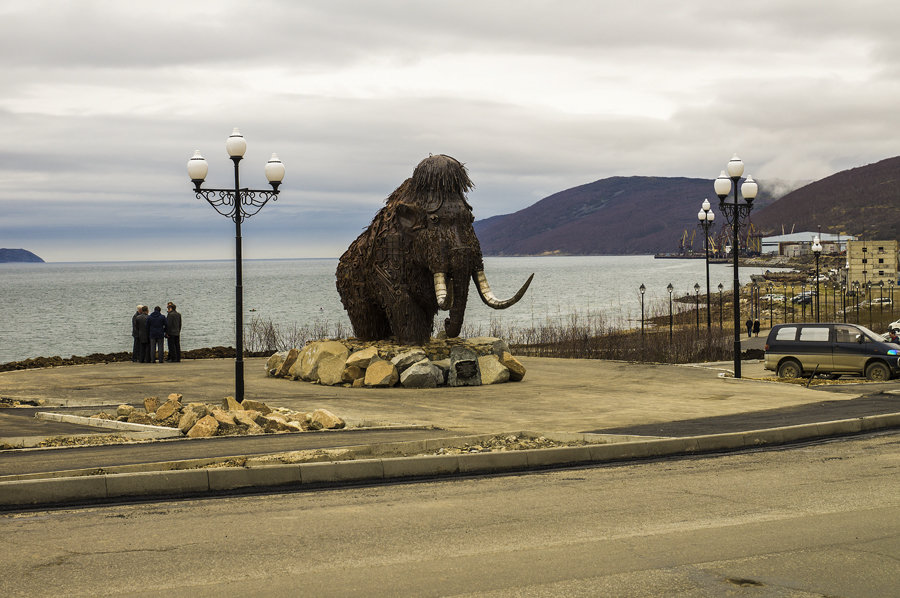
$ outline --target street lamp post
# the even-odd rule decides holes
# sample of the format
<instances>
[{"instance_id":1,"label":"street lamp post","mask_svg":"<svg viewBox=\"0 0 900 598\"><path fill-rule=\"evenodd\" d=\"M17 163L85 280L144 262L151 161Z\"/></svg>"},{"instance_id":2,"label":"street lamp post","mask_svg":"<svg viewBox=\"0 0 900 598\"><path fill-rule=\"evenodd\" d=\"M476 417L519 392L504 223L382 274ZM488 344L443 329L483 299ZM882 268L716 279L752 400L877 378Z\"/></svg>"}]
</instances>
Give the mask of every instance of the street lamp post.
<instances>
[{"instance_id":1,"label":"street lamp post","mask_svg":"<svg viewBox=\"0 0 900 598\"><path fill-rule=\"evenodd\" d=\"M734 328L734 378L741 378L740 299L739 264L740 243L739 232L741 219L749 214L752 209L752 203L758 192L758 185L749 175L740 187L740 191L746 203L739 203L739 185L744 169L744 165L740 158L735 154L727 164L726 171L722 171L714 184L715 191L720 200L720 209L734 230L732 239L734 300L733 310ZM728 203L724 201L733 190L734 199L733 203Z\"/></svg>"},{"instance_id":2,"label":"street lamp post","mask_svg":"<svg viewBox=\"0 0 900 598\"><path fill-rule=\"evenodd\" d=\"M246 142L237 127L226 141L226 150L234 165L234 189L201 189L208 171L208 164L197 149L187 163L188 173L194 185L197 199L205 199L218 213L231 219L235 224L235 259L236 275L235 298L235 329L236 339L235 376L235 400L242 402L244 397L243 328L242 279L242 251L241 222L255 214L270 200L276 200L285 171L284 166L274 152L265 167L265 173L272 190L253 190L240 187L239 166L247 147Z\"/></svg>"},{"instance_id":3,"label":"street lamp post","mask_svg":"<svg viewBox=\"0 0 900 598\"><path fill-rule=\"evenodd\" d=\"M806 312L805 314L806 308L806 284L804 281L801 285L801 292L800 296L801 308L801 321L804 322L806 321Z\"/></svg>"},{"instance_id":4,"label":"street lamp post","mask_svg":"<svg viewBox=\"0 0 900 598\"><path fill-rule=\"evenodd\" d=\"M674 290L673 286L670 282L667 286L667 288L669 295L669 320L670 328L669 339L671 343L673 334L673 302L672 295Z\"/></svg>"},{"instance_id":5,"label":"street lamp post","mask_svg":"<svg viewBox=\"0 0 900 598\"><path fill-rule=\"evenodd\" d=\"M720 327L720 332L723 328L723 297L722 293L724 288L722 283L719 283L717 288L718 288L719 295Z\"/></svg>"},{"instance_id":6,"label":"street lamp post","mask_svg":"<svg viewBox=\"0 0 900 598\"><path fill-rule=\"evenodd\" d=\"M884 300L883 295L884 281L880 280L878 284L879 288L879 312L880 326L884 325L883 324L883 308Z\"/></svg>"},{"instance_id":7,"label":"street lamp post","mask_svg":"<svg viewBox=\"0 0 900 598\"><path fill-rule=\"evenodd\" d=\"M644 297L646 289L645 285L642 283L639 288L641 304L641 335L643 341L644 333L645 312L644 305Z\"/></svg>"},{"instance_id":8,"label":"street lamp post","mask_svg":"<svg viewBox=\"0 0 900 598\"><path fill-rule=\"evenodd\" d=\"M859 281L854 281L853 285L854 287L855 303L856 319L856 323L859 324L859 290L860 286Z\"/></svg>"},{"instance_id":9,"label":"street lamp post","mask_svg":"<svg viewBox=\"0 0 900 598\"><path fill-rule=\"evenodd\" d=\"M704 234L705 259L706 279L707 324L708 330L711 329L710 289L709 256L709 229L712 225L716 215L710 211L710 203L706 198L701 205L701 209L698 213L699 224L703 228Z\"/></svg>"},{"instance_id":10,"label":"street lamp post","mask_svg":"<svg viewBox=\"0 0 900 598\"><path fill-rule=\"evenodd\" d=\"M774 287L772 283L768 283L767 287L768 289L769 300L770 322L769 321L770 328L774 326L773 313L773 305L774 301L773 292Z\"/></svg>"},{"instance_id":11,"label":"street lamp post","mask_svg":"<svg viewBox=\"0 0 900 598\"><path fill-rule=\"evenodd\" d=\"M695 293L695 301L696 323L696 327L699 334L700 321L699 310L699 293L700 287L699 283L695 283L694 287Z\"/></svg>"},{"instance_id":12,"label":"street lamp post","mask_svg":"<svg viewBox=\"0 0 900 598\"><path fill-rule=\"evenodd\" d=\"M812 251L815 257L815 261L816 269L815 267L816 284L815 307L815 318L817 323L820 322L819 301L819 260L822 248L818 234L814 238L812 246ZM826 305L826 311L827 309L827 303Z\"/></svg>"},{"instance_id":13,"label":"street lamp post","mask_svg":"<svg viewBox=\"0 0 900 598\"><path fill-rule=\"evenodd\" d=\"M784 313L783 318L783 322L786 323L788 322L787 317L787 306L788 308L787 299L788 295L787 284L785 281L783 284L784 288L783 295L783 311Z\"/></svg>"},{"instance_id":14,"label":"street lamp post","mask_svg":"<svg viewBox=\"0 0 900 598\"><path fill-rule=\"evenodd\" d=\"M890 294L890 306L891 304L890 312L890 316L893 321L893 311L894 293L893 289L894 287L894 281L892 278L889 282Z\"/></svg>"},{"instance_id":15,"label":"street lamp post","mask_svg":"<svg viewBox=\"0 0 900 598\"><path fill-rule=\"evenodd\" d=\"M872 329L873 325L872 318L872 301L871 290L872 284L871 280L866 282L866 294L868 306L868 317L869 329Z\"/></svg>"}]
</instances>

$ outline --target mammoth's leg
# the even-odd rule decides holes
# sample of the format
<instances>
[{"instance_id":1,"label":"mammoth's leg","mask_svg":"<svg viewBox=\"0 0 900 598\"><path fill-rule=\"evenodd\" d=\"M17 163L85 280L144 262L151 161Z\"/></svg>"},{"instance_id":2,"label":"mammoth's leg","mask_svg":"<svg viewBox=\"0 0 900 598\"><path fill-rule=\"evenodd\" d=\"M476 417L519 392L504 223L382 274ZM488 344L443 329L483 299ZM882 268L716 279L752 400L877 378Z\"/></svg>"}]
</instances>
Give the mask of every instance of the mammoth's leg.
<instances>
[{"instance_id":1,"label":"mammoth's leg","mask_svg":"<svg viewBox=\"0 0 900 598\"><path fill-rule=\"evenodd\" d=\"M386 307L394 334L400 343L418 345L426 343L432 334L434 312L429 313L427 309L417 302L414 295L402 288L400 293L394 295L393 299Z\"/></svg>"},{"instance_id":2,"label":"mammoth's leg","mask_svg":"<svg viewBox=\"0 0 900 598\"><path fill-rule=\"evenodd\" d=\"M357 278L348 276L340 277L341 271L336 285L343 304L350 320L355 336L362 340L378 340L388 338L391 334L389 322L385 311L364 283Z\"/></svg>"}]
</instances>

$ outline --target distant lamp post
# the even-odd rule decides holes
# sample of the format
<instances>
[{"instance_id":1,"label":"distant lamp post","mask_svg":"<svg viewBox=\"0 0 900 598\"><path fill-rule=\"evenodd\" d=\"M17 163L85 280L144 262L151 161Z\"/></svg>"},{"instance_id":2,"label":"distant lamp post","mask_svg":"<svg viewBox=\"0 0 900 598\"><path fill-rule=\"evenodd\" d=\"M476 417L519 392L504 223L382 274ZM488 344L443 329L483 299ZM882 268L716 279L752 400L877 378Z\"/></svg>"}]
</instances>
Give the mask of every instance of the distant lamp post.
<instances>
[{"instance_id":1,"label":"distant lamp post","mask_svg":"<svg viewBox=\"0 0 900 598\"><path fill-rule=\"evenodd\" d=\"M236 272L235 305L236 353L235 362L235 399L240 403L244 398L243 334L242 278L242 252L241 225L242 221L256 214L270 200L276 200L285 171L285 167L274 152L265 167L265 173L272 190L253 190L240 187L239 166L247 147L246 142L237 127L226 141L226 150L234 165L234 189L201 189L208 171L208 165L198 149L187 163L188 174L194 184L196 197L207 201L218 213L231 219L235 224L235 258Z\"/></svg>"},{"instance_id":2,"label":"distant lamp post","mask_svg":"<svg viewBox=\"0 0 900 598\"><path fill-rule=\"evenodd\" d=\"M860 285L859 281L854 281L853 283L855 299L856 323L859 324L859 293Z\"/></svg>"},{"instance_id":3,"label":"distant lamp post","mask_svg":"<svg viewBox=\"0 0 900 598\"><path fill-rule=\"evenodd\" d=\"M784 288L783 293L783 323L787 323L788 319L787 318L787 313L788 301L787 303L788 293L787 284L785 281L783 284Z\"/></svg>"},{"instance_id":4,"label":"distant lamp post","mask_svg":"<svg viewBox=\"0 0 900 598\"><path fill-rule=\"evenodd\" d=\"M894 317L894 280L893 278L888 281L888 285L891 289L891 318L893 321Z\"/></svg>"},{"instance_id":5,"label":"distant lamp post","mask_svg":"<svg viewBox=\"0 0 900 598\"><path fill-rule=\"evenodd\" d=\"M644 332L645 313L644 304L644 297L646 289L645 285L642 283L639 288L641 304L641 334L643 340Z\"/></svg>"},{"instance_id":6,"label":"distant lamp post","mask_svg":"<svg viewBox=\"0 0 900 598\"><path fill-rule=\"evenodd\" d=\"M669 339L671 343L673 335L673 290L674 290L673 286L670 282L667 286L667 290L669 294L669 325L670 330Z\"/></svg>"},{"instance_id":7,"label":"distant lamp post","mask_svg":"<svg viewBox=\"0 0 900 598\"><path fill-rule=\"evenodd\" d=\"M843 319L843 323L847 323L847 284L844 282L842 282L840 292L841 290L841 308Z\"/></svg>"},{"instance_id":8,"label":"distant lamp post","mask_svg":"<svg viewBox=\"0 0 900 598\"><path fill-rule=\"evenodd\" d=\"M695 301L696 323L696 327L699 333L700 322L699 309L699 295L700 287L699 283L695 283L694 287L695 293Z\"/></svg>"},{"instance_id":9,"label":"distant lamp post","mask_svg":"<svg viewBox=\"0 0 900 598\"><path fill-rule=\"evenodd\" d=\"M879 318L880 322L879 326L883 326L883 309L884 299L883 295L884 281L880 280L878 284L879 288Z\"/></svg>"},{"instance_id":10,"label":"distant lamp post","mask_svg":"<svg viewBox=\"0 0 900 598\"><path fill-rule=\"evenodd\" d=\"M868 316L869 329L872 329L873 325L872 316L872 299L871 290L872 284L871 280L866 282L866 299L868 306Z\"/></svg>"},{"instance_id":11,"label":"distant lamp post","mask_svg":"<svg viewBox=\"0 0 900 598\"><path fill-rule=\"evenodd\" d=\"M773 291L774 287L772 283L768 283L767 288L769 297L769 301L770 322L769 320L770 327L774 326L773 313L773 306L774 300Z\"/></svg>"},{"instance_id":12,"label":"distant lamp post","mask_svg":"<svg viewBox=\"0 0 900 598\"><path fill-rule=\"evenodd\" d=\"M724 170L715 181L714 186L715 191L720 200L720 209L732 227L733 231L732 241L734 298L733 312L734 326L734 378L741 378L740 297L739 266L740 242L739 232L741 219L749 215L752 208L752 203L758 193L758 185L749 175L740 187L745 203L740 203L738 198L739 192L739 185L744 169L744 165L740 158L735 154L726 166L727 174ZM733 190L734 199L733 203L728 203L724 201Z\"/></svg>"},{"instance_id":13,"label":"distant lamp post","mask_svg":"<svg viewBox=\"0 0 900 598\"><path fill-rule=\"evenodd\" d=\"M711 329L710 283L709 262L709 229L712 225L716 216L710 209L710 202L705 198L698 213L699 225L703 228L704 234L706 281L707 324L708 330Z\"/></svg>"},{"instance_id":14,"label":"distant lamp post","mask_svg":"<svg viewBox=\"0 0 900 598\"><path fill-rule=\"evenodd\" d=\"M806 292L806 284L804 281L801 285L800 304L801 302L801 321L804 322L806 321L806 313L805 315L807 297Z\"/></svg>"},{"instance_id":15,"label":"distant lamp post","mask_svg":"<svg viewBox=\"0 0 900 598\"><path fill-rule=\"evenodd\" d=\"M820 274L819 267L820 262L819 261L822 250L822 246L818 235L813 238L812 251L815 257L815 270L816 284L815 307L815 319L817 323L820 322L819 301L819 278ZM827 310L827 302L826 304L826 312Z\"/></svg>"},{"instance_id":16,"label":"distant lamp post","mask_svg":"<svg viewBox=\"0 0 900 598\"><path fill-rule=\"evenodd\" d=\"M718 288L719 297L720 327L720 332L723 328L723 297L722 293L724 288L722 283L719 283L717 288Z\"/></svg>"}]
</instances>

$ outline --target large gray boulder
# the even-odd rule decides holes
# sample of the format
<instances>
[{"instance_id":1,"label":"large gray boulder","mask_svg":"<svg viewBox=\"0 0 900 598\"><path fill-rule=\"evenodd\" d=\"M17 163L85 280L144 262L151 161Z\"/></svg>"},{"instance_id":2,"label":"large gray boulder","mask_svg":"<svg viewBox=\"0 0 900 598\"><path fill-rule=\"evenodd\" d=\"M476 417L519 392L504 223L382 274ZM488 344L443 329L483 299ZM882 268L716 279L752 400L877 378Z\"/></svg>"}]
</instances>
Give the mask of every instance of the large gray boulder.
<instances>
[{"instance_id":1,"label":"large gray boulder","mask_svg":"<svg viewBox=\"0 0 900 598\"><path fill-rule=\"evenodd\" d=\"M450 358L450 368L447 385L456 387L463 386L474 386L481 385L481 378L478 366L478 357L475 351L463 346L455 346L451 349Z\"/></svg>"},{"instance_id":2,"label":"large gray boulder","mask_svg":"<svg viewBox=\"0 0 900 598\"><path fill-rule=\"evenodd\" d=\"M417 348L401 353L390 360L401 374L410 366L427 358L424 350Z\"/></svg>"},{"instance_id":3,"label":"large gray boulder","mask_svg":"<svg viewBox=\"0 0 900 598\"><path fill-rule=\"evenodd\" d=\"M423 359L406 368L400 375L400 383L403 387L410 388L434 388L443 383L443 374L441 370L427 359Z\"/></svg>"},{"instance_id":4,"label":"large gray boulder","mask_svg":"<svg viewBox=\"0 0 900 598\"><path fill-rule=\"evenodd\" d=\"M490 354L478 358L478 362L482 385L498 384L508 382L510 378L510 370L502 364L496 355Z\"/></svg>"}]
</instances>

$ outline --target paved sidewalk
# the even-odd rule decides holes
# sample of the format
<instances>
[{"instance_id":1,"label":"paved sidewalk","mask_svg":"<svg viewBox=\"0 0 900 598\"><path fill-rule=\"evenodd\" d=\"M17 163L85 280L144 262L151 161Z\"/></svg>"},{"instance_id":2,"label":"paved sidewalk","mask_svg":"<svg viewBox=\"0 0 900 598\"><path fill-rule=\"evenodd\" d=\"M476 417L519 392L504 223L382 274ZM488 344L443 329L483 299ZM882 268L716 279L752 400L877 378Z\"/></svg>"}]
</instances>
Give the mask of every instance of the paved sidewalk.
<instances>
[{"instance_id":1,"label":"paved sidewalk","mask_svg":"<svg viewBox=\"0 0 900 598\"><path fill-rule=\"evenodd\" d=\"M446 436L493 434L526 431L562 438L581 438L600 443L592 446L456 456L361 460L335 463L309 463L226 472L210 470L100 475L17 482L0 480L0 507L156 495L179 495L250 486L337 483L579 464L606 460L730 449L900 426L900 408L900 382L851 384L836 393L759 380L768 376L759 361L743 362L741 381L721 376L731 370L731 362L694 365L651 365L609 361L521 358L528 371L522 382L490 386L417 390L330 387L266 377L263 358L245 360L246 397L303 412L324 407L345 419L350 427L422 427L433 440L436 427ZM188 402L219 403L224 396L233 394L234 360L199 360L170 364L113 363L0 373L0 397L72 406L141 404L145 396L181 393ZM148 463L158 460L148 448L161 443L111 446L107 451L127 451L121 462L134 463L138 454ZM297 436L324 448L341 436L278 435L276 443L297 443ZM16 419L0 409L0 437L17 436ZM648 436L645 441L597 437L598 432ZM66 449L51 449L61 471L66 468ZM223 455L234 455L234 444L206 442L206 447L222 446ZM203 440L167 440L168 447L190 446ZM2 463L28 451L3 451ZM273 442L268 435L255 442ZM665 440L658 436L686 436ZM247 454L262 451L247 447Z\"/></svg>"}]
</instances>

